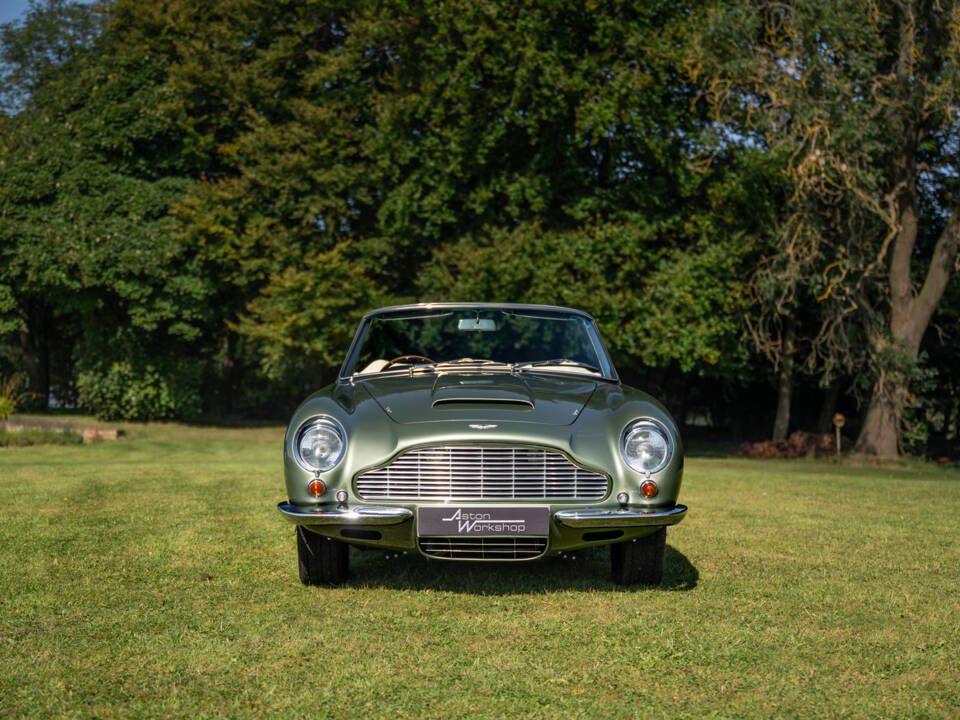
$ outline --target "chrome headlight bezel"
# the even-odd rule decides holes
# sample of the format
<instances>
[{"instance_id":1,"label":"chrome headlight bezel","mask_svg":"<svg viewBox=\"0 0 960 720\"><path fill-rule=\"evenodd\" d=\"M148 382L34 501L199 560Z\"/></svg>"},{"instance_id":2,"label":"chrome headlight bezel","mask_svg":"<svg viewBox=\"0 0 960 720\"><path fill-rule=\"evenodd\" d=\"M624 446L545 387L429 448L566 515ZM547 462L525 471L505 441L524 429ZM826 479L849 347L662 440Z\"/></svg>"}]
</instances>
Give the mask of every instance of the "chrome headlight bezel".
<instances>
[{"instance_id":1,"label":"chrome headlight bezel","mask_svg":"<svg viewBox=\"0 0 960 720\"><path fill-rule=\"evenodd\" d=\"M648 476L661 471L668 465L672 458L674 450L674 443L671 433L661 421L647 417L641 417L630 422L625 426L620 439L620 451L622 459L630 469L644 476ZM654 469L647 469L634 463L626 453L626 444L633 432L640 429L653 430L663 438L666 446L666 451L660 463Z\"/></svg>"},{"instance_id":2,"label":"chrome headlight bezel","mask_svg":"<svg viewBox=\"0 0 960 720\"><path fill-rule=\"evenodd\" d=\"M341 461L345 454L347 443L346 433L341 423L334 418L326 415L313 417L302 423L294 436L293 449L294 458L301 467L311 473L321 473L328 472L337 466ZM315 467L306 461L301 454L301 444L305 434L315 427L322 427L332 431L340 438L340 449L334 460L325 467Z\"/></svg>"}]
</instances>

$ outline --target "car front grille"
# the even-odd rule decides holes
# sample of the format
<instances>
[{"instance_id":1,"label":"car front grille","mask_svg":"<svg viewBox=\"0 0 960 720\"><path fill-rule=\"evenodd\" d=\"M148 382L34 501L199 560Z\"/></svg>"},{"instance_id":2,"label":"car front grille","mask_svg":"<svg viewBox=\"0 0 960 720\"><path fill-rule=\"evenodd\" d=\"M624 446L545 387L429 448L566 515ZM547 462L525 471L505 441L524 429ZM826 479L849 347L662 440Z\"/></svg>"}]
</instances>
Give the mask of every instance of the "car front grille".
<instances>
[{"instance_id":1,"label":"car front grille","mask_svg":"<svg viewBox=\"0 0 960 720\"><path fill-rule=\"evenodd\" d=\"M370 500L456 500L595 501L603 499L608 493L609 480L604 475L578 467L562 453L551 449L521 446L483 446L448 445L419 448L403 453L386 466L359 474L356 483L358 496Z\"/></svg>"},{"instance_id":2,"label":"car front grille","mask_svg":"<svg viewBox=\"0 0 960 720\"><path fill-rule=\"evenodd\" d=\"M425 555L438 558L460 560L529 560L543 555L547 548L547 538L539 537L485 537L451 536L453 537L419 537L419 548Z\"/></svg>"}]
</instances>

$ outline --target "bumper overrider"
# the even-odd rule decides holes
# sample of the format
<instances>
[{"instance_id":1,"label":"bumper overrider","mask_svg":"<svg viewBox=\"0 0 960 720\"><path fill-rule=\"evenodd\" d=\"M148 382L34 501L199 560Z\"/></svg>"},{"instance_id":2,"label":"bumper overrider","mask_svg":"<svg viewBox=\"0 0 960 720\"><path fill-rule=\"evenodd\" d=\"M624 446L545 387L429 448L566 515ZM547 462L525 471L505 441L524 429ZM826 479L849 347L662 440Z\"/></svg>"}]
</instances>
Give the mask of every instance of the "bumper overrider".
<instances>
[{"instance_id":1,"label":"bumper overrider","mask_svg":"<svg viewBox=\"0 0 960 720\"><path fill-rule=\"evenodd\" d=\"M392 549L416 549L418 545L416 513L412 510L402 507L370 505L300 505L288 502L282 502L277 505L280 512L289 522L307 527L318 533L352 542ZM669 508L652 508L632 507L606 508L593 507L560 509L552 511L547 551L559 551L623 541L649 534L658 528L679 523L685 517L687 507L679 504Z\"/></svg>"}]
</instances>

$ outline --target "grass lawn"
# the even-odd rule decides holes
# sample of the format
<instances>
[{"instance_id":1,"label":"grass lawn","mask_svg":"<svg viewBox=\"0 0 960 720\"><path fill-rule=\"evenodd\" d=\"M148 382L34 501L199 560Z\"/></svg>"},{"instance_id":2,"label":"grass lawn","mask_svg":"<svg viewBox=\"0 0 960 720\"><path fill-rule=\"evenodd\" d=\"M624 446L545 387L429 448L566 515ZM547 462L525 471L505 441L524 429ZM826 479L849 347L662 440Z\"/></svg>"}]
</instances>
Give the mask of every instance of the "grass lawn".
<instances>
[{"instance_id":1,"label":"grass lawn","mask_svg":"<svg viewBox=\"0 0 960 720\"><path fill-rule=\"evenodd\" d=\"M607 552L518 565L470 565L353 551L353 580L341 589L303 588L297 579L294 530L274 509L282 497L280 428L230 429L130 425L123 441L92 445L0 448L0 717L308 717L340 718L455 717L759 717L960 718L960 471L916 464L873 467L818 461L785 462L706 458L688 460L682 499L691 509L687 520L669 531L664 587L626 591L611 585Z\"/></svg>"}]
</instances>

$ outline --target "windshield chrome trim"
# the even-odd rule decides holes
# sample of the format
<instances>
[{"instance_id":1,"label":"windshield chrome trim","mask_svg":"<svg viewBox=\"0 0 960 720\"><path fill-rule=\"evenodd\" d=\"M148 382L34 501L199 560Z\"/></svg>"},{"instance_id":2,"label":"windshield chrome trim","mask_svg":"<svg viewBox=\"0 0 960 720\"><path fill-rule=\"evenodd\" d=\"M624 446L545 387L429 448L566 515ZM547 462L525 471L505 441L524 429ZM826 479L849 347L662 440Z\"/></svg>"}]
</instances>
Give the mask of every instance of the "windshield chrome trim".
<instances>
[{"instance_id":1,"label":"windshield chrome trim","mask_svg":"<svg viewBox=\"0 0 960 720\"><path fill-rule=\"evenodd\" d=\"M435 370L431 367L412 373L407 369L392 370L367 373L357 373L351 376L343 376L338 379L344 382L349 382L380 378L413 377L424 375L444 376L444 375L493 373L504 374L541 374L574 379L582 381L605 381L619 384L619 378L595 373L584 373L562 369L558 366L553 368L529 367L519 369L519 373L509 366L498 367L474 365L466 365L453 370Z\"/></svg>"},{"instance_id":2,"label":"windshield chrome trim","mask_svg":"<svg viewBox=\"0 0 960 720\"><path fill-rule=\"evenodd\" d=\"M383 307L366 313L361 320L361 323L369 318L377 315L408 311L423 310L432 310L483 309L494 310L498 309L511 310L529 310L534 311L567 313L580 316L595 321L593 317L584 311L569 307L533 304L470 302L438 302L436 303L418 303Z\"/></svg>"}]
</instances>

